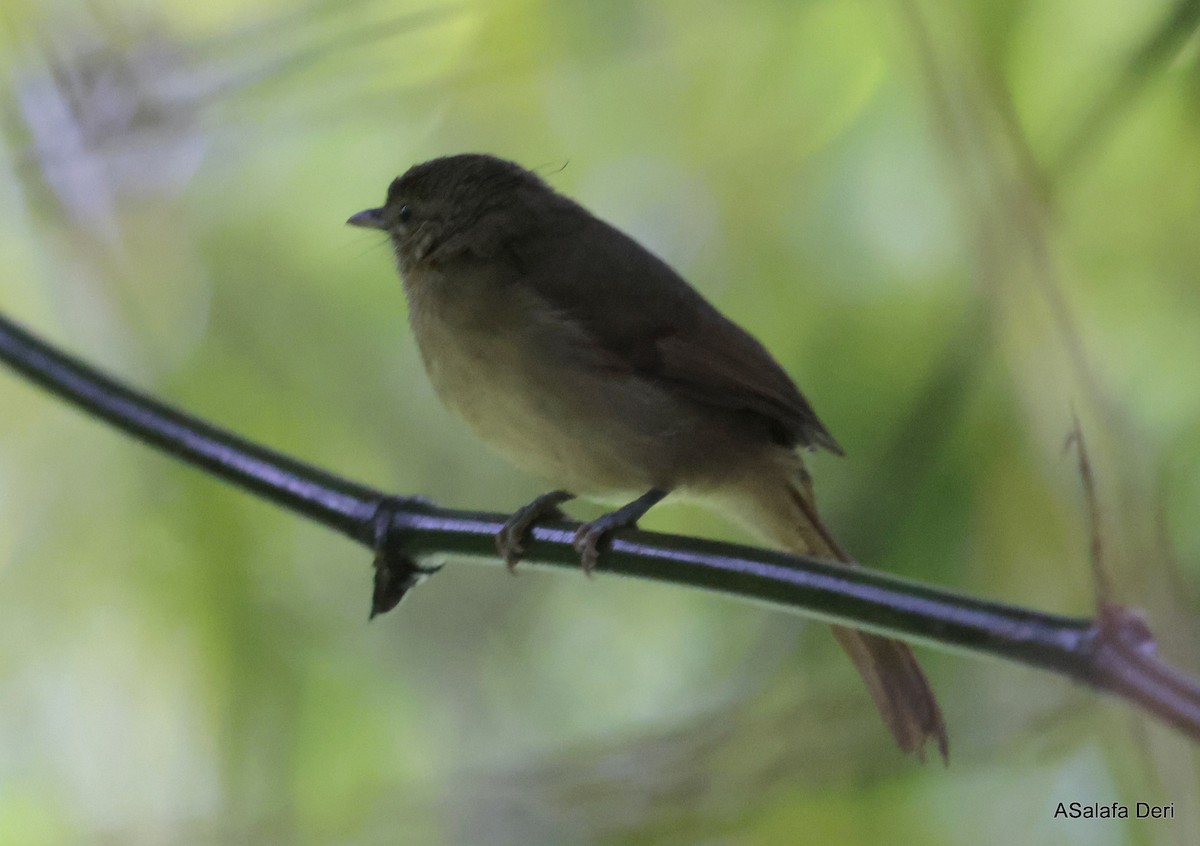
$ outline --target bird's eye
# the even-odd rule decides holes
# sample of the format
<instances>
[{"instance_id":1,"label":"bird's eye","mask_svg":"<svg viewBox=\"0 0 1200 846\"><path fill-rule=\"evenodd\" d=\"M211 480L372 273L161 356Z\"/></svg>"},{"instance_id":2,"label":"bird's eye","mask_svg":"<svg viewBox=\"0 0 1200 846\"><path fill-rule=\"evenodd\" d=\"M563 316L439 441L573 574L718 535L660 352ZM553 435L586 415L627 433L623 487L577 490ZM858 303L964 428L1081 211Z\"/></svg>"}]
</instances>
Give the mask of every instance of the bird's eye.
<instances>
[{"instance_id":1,"label":"bird's eye","mask_svg":"<svg viewBox=\"0 0 1200 846\"><path fill-rule=\"evenodd\" d=\"M411 216L411 208L407 205L402 205L398 212L398 219L402 222L407 222Z\"/></svg>"}]
</instances>

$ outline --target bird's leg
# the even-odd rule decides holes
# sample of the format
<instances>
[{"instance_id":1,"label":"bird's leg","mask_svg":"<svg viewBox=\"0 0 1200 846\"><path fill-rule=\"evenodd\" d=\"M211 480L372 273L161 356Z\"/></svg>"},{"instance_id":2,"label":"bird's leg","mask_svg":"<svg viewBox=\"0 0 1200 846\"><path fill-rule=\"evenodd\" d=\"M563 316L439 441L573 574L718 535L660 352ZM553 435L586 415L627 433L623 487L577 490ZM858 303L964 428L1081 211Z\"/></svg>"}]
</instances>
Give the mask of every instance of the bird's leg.
<instances>
[{"instance_id":1,"label":"bird's leg","mask_svg":"<svg viewBox=\"0 0 1200 846\"><path fill-rule=\"evenodd\" d=\"M559 505L574 498L574 494L559 489L542 495L513 513L496 536L496 546L510 572L515 574L515 569L525 551L525 545L530 531L535 524L545 519L563 519L567 516L559 509Z\"/></svg>"},{"instance_id":2,"label":"bird's leg","mask_svg":"<svg viewBox=\"0 0 1200 846\"><path fill-rule=\"evenodd\" d=\"M624 528L635 528L638 520L652 507L663 499L670 491L655 488L622 507L580 527L574 538L574 546L581 556L581 562L584 572L590 575L595 568L599 557L599 545L613 531Z\"/></svg>"}]
</instances>

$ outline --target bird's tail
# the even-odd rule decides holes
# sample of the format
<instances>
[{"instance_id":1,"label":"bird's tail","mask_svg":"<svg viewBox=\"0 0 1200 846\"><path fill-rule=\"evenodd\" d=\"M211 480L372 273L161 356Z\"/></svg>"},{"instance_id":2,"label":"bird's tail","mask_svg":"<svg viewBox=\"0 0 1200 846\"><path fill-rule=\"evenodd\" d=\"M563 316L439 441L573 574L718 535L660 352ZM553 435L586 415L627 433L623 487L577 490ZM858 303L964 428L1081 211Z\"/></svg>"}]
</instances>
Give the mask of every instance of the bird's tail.
<instances>
[{"instance_id":1,"label":"bird's tail","mask_svg":"<svg viewBox=\"0 0 1200 846\"><path fill-rule=\"evenodd\" d=\"M901 748L922 758L925 742L935 740L943 759L948 757L948 743L943 716L934 694L914 654L906 644L877 635L841 626L833 626L833 633L862 676L885 722ZM783 486L771 489L764 479L779 478L778 472L758 476L749 486L750 498L744 487L738 509L750 525L770 540L795 553L840 561L849 565L857 565L819 518L808 475L796 454L788 454L796 463L788 467Z\"/></svg>"}]
</instances>

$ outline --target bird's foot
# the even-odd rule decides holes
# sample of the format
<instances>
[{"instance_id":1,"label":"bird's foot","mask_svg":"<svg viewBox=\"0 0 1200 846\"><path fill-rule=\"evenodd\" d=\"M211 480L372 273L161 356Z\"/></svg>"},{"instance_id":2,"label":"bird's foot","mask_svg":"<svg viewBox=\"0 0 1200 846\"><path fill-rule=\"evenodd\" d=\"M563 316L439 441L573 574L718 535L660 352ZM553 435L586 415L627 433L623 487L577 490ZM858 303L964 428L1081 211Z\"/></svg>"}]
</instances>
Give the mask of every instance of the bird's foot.
<instances>
[{"instance_id":1,"label":"bird's foot","mask_svg":"<svg viewBox=\"0 0 1200 846\"><path fill-rule=\"evenodd\" d=\"M565 519L567 515L557 506L575 497L566 491L557 490L542 495L513 513L496 536L496 546L510 573L516 574L516 567L525 552L530 531L538 522L549 519Z\"/></svg>"},{"instance_id":2,"label":"bird's foot","mask_svg":"<svg viewBox=\"0 0 1200 846\"><path fill-rule=\"evenodd\" d=\"M581 526L575 534L573 543L574 547L581 557L581 566L588 576L592 575L599 561L600 545L606 541L613 531L626 528L636 528L638 520L654 505L666 496L667 491L659 489L652 489L646 494L618 509Z\"/></svg>"}]
</instances>

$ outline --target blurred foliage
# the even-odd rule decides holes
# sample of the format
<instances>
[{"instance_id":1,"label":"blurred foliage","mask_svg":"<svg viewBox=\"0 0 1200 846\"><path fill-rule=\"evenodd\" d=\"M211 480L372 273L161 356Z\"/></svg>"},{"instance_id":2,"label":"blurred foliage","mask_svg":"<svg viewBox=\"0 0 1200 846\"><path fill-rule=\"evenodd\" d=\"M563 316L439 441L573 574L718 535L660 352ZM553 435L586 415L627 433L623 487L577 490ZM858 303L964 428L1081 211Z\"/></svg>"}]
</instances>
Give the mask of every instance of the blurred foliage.
<instances>
[{"instance_id":1,"label":"blurred foliage","mask_svg":"<svg viewBox=\"0 0 1200 846\"><path fill-rule=\"evenodd\" d=\"M1087 614L1095 603L1078 472L1061 448L1075 410L1089 439L1100 484L1105 559L1119 600L1144 608L1167 657L1200 673L1200 396L1193 369L1200 358L1200 71L1195 0L997 2L547 2L156 3L7 0L0 14L0 309L150 391L257 440L355 478L467 508L511 509L539 489L484 450L435 403L403 325L404 303L385 244L341 221L379 199L392 176L433 155L477 149L517 159L657 251L774 350L850 454L811 462L829 519L863 560L908 576L1059 612ZM370 575L361 551L124 439L0 373L0 844L457 843L1194 843L1200 840L1200 757L1180 737L1110 701L1031 670L922 650L952 730L951 768L902 759L822 626L720 598L640 583L451 566L385 619L366 627ZM1053 819L1058 801L1175 803L1173 821L1090 822ZM736 537L712 514L685 507L653 511L648 528Z\"/></svg>"}]
</instances>

